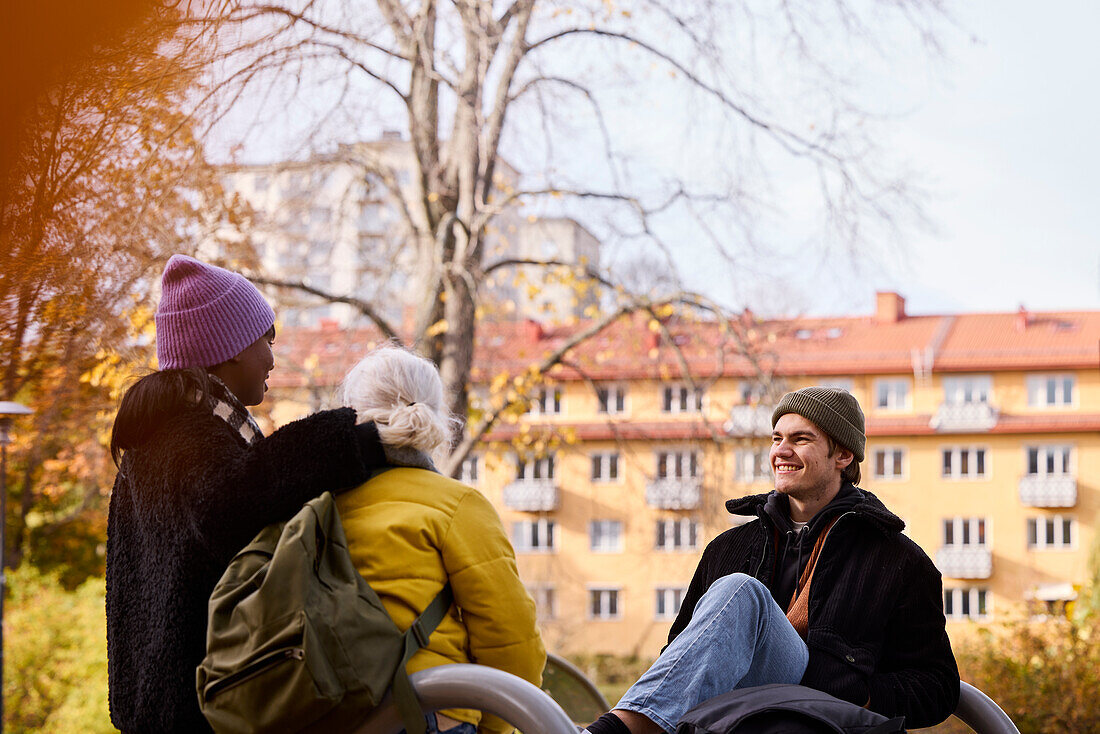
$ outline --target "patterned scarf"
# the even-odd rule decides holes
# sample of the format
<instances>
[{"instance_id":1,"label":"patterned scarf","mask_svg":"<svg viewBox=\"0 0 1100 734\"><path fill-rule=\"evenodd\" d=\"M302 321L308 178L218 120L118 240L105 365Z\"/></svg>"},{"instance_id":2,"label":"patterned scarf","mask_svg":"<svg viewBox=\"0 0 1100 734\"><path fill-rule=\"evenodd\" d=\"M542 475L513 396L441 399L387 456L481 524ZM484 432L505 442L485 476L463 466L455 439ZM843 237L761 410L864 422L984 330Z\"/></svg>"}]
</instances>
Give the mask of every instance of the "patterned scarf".
<instances>
[{"instance_id":1,"label":"patterned scarf","mask_svg":"<svg viewBox=\"0 0 1100 734\"><path fill-rule=\"evenodd\" d=\"M209 374L211 391L206 395L206 404L212 411L214 415L221 419L235 431L250 445L254 444L263 438L263 433L253 417L247 409L218 377ZM201 394L197 397L202 398Z\"/></svg>"}]
</instances>

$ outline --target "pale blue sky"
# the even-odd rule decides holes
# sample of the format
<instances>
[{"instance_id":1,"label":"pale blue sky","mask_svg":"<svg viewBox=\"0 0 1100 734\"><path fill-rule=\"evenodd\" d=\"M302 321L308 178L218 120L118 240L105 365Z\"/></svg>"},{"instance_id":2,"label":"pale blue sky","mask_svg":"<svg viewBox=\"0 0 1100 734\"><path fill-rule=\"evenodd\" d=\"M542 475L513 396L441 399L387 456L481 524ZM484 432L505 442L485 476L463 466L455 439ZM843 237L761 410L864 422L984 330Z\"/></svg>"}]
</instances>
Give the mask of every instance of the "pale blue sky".
<instances>
[{"instance_id":1,"label":"pale blue sky","mask_svg":"<svg viewBox=\"0 0 1100 734\"><path fill-rule=\"evenodd\" d=\"M877 288L894 288L907 295L910 310L917 312L1014 310L1022 304L1033 310L1100 309L1100 105L1096 76L1100 71L1100 48L1095 35L1100 23L1100 4L1092 0L1059 0L1043 4L984 0L960 4L955 16L973 38L961 33L948 40L945 60L933 75L912 74L902 89L912 95L916 111L896 122L894 143L926 176L933 195L927 209L939 232L910 235L906 263L899 258L891 273L867 274ZM851 305L858 310L871 309L870 293L857 293Z\"/></svg>"},{"instance_id":2,"label":"pale blue sky","mask_svg":"<svg viewBox=\"0 0 1100 734\"><path fill-rule=\"evenodd\" d=\"M1016 0L962 0L949 4L954 23L942 24L943 58L931 58L920 48L897 52L894 35L882 34L893 59L882 66L837 49L834 63L867 67L868 107L888 113L878 138L895 159L911 167L929 195L925 208L933 228L904 227L902 242L877 232L857 258L857 271L843 255L816 256L820 243L809 219L814 215L799 200L815 186L812 173L792 170L777 174L777 195L785 209L764 227L771 243L759 262L731 277L729 267L695 244L699 238L674 226L669 235L690 287L707 290L727 304L788 313L870 313L875 290L893 289L907 296L910 312L1011 311L1022 305L1034 310L1100 309L1100 185L1100 107L1094 75L1100 71L1100 46L1094 36L1100 24L1100 3L1096 0L1054 0L1043 5ZM636 147L637 179L670 164L684 166L686 180L723 161L721 145L708 135L705 115L684 124L685 99L671 93L666 71L655 67L649 80L608 110L609 126ZM266 125L248 149L273 157L290 146L274 144L280 130L294 138L304 99L297 99ZM371 137L382 126L376 97L368 97L368 110L354 116L361 136ZM575 146L562 164L585 181L594 154ZM769 85L772 68L750 70L771 94L785 85Z\"/></svg>"}]
</instances>

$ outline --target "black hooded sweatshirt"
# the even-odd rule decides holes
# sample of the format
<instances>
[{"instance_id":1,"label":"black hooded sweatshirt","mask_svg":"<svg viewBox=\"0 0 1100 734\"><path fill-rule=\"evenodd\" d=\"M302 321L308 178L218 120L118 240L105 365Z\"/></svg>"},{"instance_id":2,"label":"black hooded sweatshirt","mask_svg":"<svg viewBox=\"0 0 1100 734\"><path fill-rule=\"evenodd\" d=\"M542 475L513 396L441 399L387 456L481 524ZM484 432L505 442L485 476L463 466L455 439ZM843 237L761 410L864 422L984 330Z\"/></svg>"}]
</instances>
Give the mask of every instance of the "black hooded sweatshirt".
<instances>
[{"instance_id":1,"label":"black hooded sweatshirt","mask_svg":"<svg viewBox=\"0 0 1100 734\"><path fill-rule=\"evenodd\" d=\"M778 534L778 544L776 564L767 583L769 590L781 609L787 611L798 582L804 571L816 540L830 520L846 512L859 502L860 498L853 485L845 483L832 501L821 510L800 530L795 530L789 511L789 497L775 492L769 494L762 510L771 520Z\"/></svg>"}]
</instances>

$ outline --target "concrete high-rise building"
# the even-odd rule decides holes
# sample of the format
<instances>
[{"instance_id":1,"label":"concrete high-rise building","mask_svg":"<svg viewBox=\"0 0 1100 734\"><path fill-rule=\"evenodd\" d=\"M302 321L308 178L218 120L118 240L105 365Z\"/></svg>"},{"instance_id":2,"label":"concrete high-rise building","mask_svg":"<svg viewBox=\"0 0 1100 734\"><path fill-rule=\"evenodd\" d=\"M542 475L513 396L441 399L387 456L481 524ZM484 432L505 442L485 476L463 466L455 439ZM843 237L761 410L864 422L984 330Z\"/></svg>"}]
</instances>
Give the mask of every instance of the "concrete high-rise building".
<instances>
[{"instance_id":1,"label":"concrete high-rise building","mask_svg":"<svg viewBox=\"0 0 1100 734\"><path fill-rule=\"evenodd\" d=\"M266 276L300 282L331 294L364 300L393 323L399 323L409 307L418 305L426 292L417 275L424 273L404 213L396 204L399 196L410 202L417 196L411 144L395 133L387 133L381 140L341 146L336 152L303 160L259 165L234 165L221 168L224 188L248 204L254 215L247 228ZM493 221L486 246L486 265L505 259L551 259L577 265L599 265L599 245L595 238L573 219L525 217L505 211ZM578 315L595 300L593 296L577 298L572 288L546 281L544 269L509 267L481 285L492 312L506 318L558 319ZM315 326L325 319L347 327L362 321L353 305L322 302L311 295L281 290L280 321L286 326ZM518 186L519 173L503 162L497 166L501 186ZM420 216L414 207L407 209L409 218ZM529 283L539 292L531 295Z\"/></svg>"}]
</instances>

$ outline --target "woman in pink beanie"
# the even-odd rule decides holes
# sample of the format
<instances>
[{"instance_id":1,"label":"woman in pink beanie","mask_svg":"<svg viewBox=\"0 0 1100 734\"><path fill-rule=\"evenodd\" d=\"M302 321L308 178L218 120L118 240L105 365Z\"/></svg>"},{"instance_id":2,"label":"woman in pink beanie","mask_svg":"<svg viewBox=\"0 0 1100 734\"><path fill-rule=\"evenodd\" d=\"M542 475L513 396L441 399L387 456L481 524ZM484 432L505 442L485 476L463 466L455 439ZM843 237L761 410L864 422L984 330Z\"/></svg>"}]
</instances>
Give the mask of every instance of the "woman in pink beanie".
<instances>
[{"instance_id":1,"label":"woman in pink beanie","mask_svg":"<svg viewBox=\"0 0 1100 734\"><path fill-rule=\"evenodd\" d=\"M265 525L289 518L305 502L325 491L337 491L363 484L386 461L374 423L356 424L356 412L349 408L322 412L297 421L265 438L246 407L262 402L268 374L273 367L274 313L257 289L241 275L177 254L169 260L162 279L162 295L156 315L156 345L161 369L139 380L125 393L112 431L111 450L118 468L109 510L107 552L107 622L110 712L112 723L125 733L211 731L197 705L194 671L205 655L207 600L230 559Z\"/></svg>"}]
</instances>

